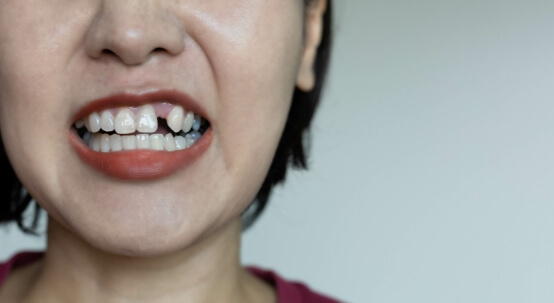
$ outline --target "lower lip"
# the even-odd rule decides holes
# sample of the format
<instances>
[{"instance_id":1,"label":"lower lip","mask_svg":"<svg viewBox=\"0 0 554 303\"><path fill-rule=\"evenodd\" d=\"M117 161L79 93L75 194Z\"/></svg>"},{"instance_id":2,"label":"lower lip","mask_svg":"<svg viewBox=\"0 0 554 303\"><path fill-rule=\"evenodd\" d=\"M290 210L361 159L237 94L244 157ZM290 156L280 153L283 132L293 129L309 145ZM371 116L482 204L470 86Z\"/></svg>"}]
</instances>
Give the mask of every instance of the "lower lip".
<instances>
[{"instance_id":1,"label":"lower lip","mask_svg":"<svg viewBox=\"0 0 554 303\"><path fill-rule=\"evenodd\" d=\"M142 150L124 151L104 153L94 151L87 146L85 144L74 131L70 131L69 138L71 144L82 161L105 175L119 179L128 180L150 180L162 178L170 175L180 170L185 169L191 165L203 155L210 145L212 140L212 131L210 127L204 134L192 147L182 150L170 152L166 151Z\"/></svg>"}]
</instances>

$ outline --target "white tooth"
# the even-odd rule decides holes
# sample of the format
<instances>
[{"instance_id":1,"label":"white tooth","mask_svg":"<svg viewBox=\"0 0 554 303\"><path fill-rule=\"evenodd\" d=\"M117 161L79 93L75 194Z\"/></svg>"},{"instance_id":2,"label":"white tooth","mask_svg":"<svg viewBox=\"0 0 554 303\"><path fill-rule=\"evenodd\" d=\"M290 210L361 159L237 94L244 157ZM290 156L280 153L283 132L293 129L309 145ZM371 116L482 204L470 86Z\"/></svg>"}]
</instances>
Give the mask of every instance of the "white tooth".
<instances>
[{"instance_id":1,"label":"white tooth","mask_svg":"<svg viewBox=\"0 0 554 303\"><path fill-rule=\"evenodd\" d=\"M164 136L160 134L152 134L154 135L150 135L150 145L151 149L156 150L164 150L165 142L164 143L165 139Z\"/></svg>"},{"instance_id":2,"label":"white tooth","mask_svg":"<svg viewBox=\"0 0 554 303\"><path fill-rule=\"evenodd\" d=\"M187 145L187 148L192 146L200 137L201 135L197 132L192 132L188 134L185 137ZM199 135L196 135L197 134Z\"/></svg>"},{"instance_id":3,"label":"white tooth","mask_svg":"<svg viewBox=\"0 0 554 303\"><path fill-rule=\"evenodd\" d=\"M83 120L81 120L83 119L79 120L75 123L75 127L78 129L79 129L85 126L85 124Z\"/></svg>"},{"instance_id":4,"label":"white tooth","mask_svg":"<svg viewBox=\"0 0 554 303\"><path fill-rule=\"evenodd\" d=\"M110 145L111 151L121 151L123 148L122 143L122 139L120 135L114 134L110 136Z\"/></svg>"},{"instance_id":5,"label":"white tooth","mask_svg":"<svg viewBox=\"0 0 554 303\"><path fill-rule=\"evenodd\" d=\"M201 123L201 117L198 115L194 115L194 120L192 128L194 131L198 131L200 129Z\"/></svg>"},{"instance_id":6,"label":"white tooth","mask_svg":"<svg viewBox=\"0 0 554 303\"><path fill-rule=\"evenodd\" d=\"M135 118L133 113L130 109L126 108L124 108L120 110L115 119L115 131L119 134L129 134L135 132L136 128L135 127Z\"/></svg>"},{"instance_id":7,"label":"white tooth","mask_svg":"<svg viewBox=\"0 0 554 303\"><path fill-rule=\"evenodd\" d=\"M95 133L99 131L100 129L100 117L98 113L94 112L87 117L88 127L87 127L89 131Z\"/></svg>"},{"instance_id":8,"label":"white tooth","mask_svg":"<svg viewBox=\"0 0 554 303\"><path fill-rule=\"evenodd\" d=\"M153 105L143 105L139 110L137 116L137 131L145 133L152 133L156 131L158 126L157 119Z\"/></svg>"},{"instance_id":9,"label":"white tooth","mask_svg":"<svg viewBox=\"0 0 554 303\"><path fill-rule=\"evenodd\" d=\"M176 147L175 142L175 140L172 134L171 133L167 133L165 137L165 142L164 144L165 150L170 151L175 151Z\"/></svg>"},{"instance_id":10,"label":"white tooth","mask_svg":"<svg viewBox=\"0 0 554 303\"><path fill-rule=\"evenodd\" d=\"M102 112L101 116L101 120L100 124L103 131L109 132L113 131L115 128L115 124L114 117L110 111L108 110L106 110Z\"/></svg>"},{"instance_id":11,"label":"white tooth","mask_svg":"<svg viewBox=\"0 0 554 303\"><path fill-rule=\"evenodd\" d=\"M122 141L123 149L126 150L135 150L136 148L136 136L132 135L130 136L122 136Z\"/></svg>"},{"instance_id":12,"label":"white tooth","mask_svg":"<svg viewBox=\"0 0 554 303\"><path fill-rule=\"evenodd\" d=\"M180 106L175 106L168 115L166 119L167 121L168 126L175 132L179 132L180 131L183 124L183 120L184 112L183 108Z\"/></svg>"},{"instance_id":13,"label":"white tooth","mask_svg":"<svg viewBox=\"0 0 554 303\"><path fill-rule=\"evenodd\" d=\"M176 136L175 138L175 142L176 150L182 150L187 148L186 141L186 139L184 137L180 136Z\"/></svg>"},{"instance_id":14,"label":"white tooth","mask_svg":"<svg viewBox=\"0 0 554 303\"><path fill-rule=\"evenodd\" d=\"M110 136L107 134L102 134L100 137L100 142L101 146L100 148L101 152L109 152L110 150Z\"/></svg>"},{"instance_id":15,"label":"white tooth","mask_svg":"<svg viewBox=\"0 0 554 303\"><path fill-rule=\"evenodd\" d=\"M147 134L139 134L137 135L136 136L136 148L139 149L148 149L150 148L150 144L149 135Z\"/></svg>"},{"instance_id":16,"label":"white tooth","mask_svg":"<svg viewBox=\"0 0 554 303\"><path fill-rule=\"evenodd\" d=\"M183 124L182 129L184 133L186 133L190 131L193 125L194 121L194 116L195 116L193 112L187 112L187 113L183 121Z\"/></svg>"},{"instance_id":17,"label":"white tooth","mask_svg":"<svg viewBox=\"0 0 554 303\"><path fill-rule=\"evenodd\" d=\"M101 135L99 134L93 134L90 142L90 146L92 150L99 152L101 148Z\"/></svg>"},{"instance_id":18,"label":"white tooth","mask_svg":"<svg viewBox=\"0 0 554 303\"><path fill-rule=\"evenodd\" d=\"M190 135L193 138L197 140L201 138L202 136L203 135L199 132L197 131L193 131L188 134L186 135Z\"/></svg>"}]
</instances>

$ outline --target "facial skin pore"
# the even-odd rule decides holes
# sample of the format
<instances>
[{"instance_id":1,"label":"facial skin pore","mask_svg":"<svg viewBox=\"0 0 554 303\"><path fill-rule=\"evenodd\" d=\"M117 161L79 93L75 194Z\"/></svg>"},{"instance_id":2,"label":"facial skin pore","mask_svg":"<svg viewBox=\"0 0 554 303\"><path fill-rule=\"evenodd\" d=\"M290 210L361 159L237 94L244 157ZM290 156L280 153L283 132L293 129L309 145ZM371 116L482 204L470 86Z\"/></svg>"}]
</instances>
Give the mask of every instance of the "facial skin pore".
<instances>
[{"instance_id":1,"label":"facial skin pore","mask_svg":"<svg viewBox=\"0 0 554 303\"><path fill-rule=\"evenodd\" d=\"M271 163L286 120L294 87L309 90L314 86L313 63L320 38L325 0L315 0L307 9L301 0L155 0L151 1L125 0L0 0L0 132L13 167L25 187L49 215L48 248L43 261L13 274L0 291L0 302L33 302L273 302L274 295L271 289L242 270L239 261L240 215L257 193ZM210 147L190 165L166 177L150 180L125 180L106 176L83 162L69 143L68 135L78 111L94 100L120 94L138 95L162 90L175 90L188 95L205 110L213 135Z\"/></svg>"}]
</instances>

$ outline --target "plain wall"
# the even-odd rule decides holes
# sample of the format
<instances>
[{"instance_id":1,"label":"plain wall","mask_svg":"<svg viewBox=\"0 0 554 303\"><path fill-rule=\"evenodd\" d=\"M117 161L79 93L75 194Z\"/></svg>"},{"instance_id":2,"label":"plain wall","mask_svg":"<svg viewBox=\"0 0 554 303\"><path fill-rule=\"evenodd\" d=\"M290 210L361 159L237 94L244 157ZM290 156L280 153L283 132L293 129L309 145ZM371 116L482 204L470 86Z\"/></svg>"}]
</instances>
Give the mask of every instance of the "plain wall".
<instances>
[{"instance_id":1,"label":"plain wall","mask_svg":"<svg viewBox=\"0 0 554 303\"><path fill-rule=\"evenodd\" d=\"M336 45L325 99L315 120L309 172L291 172L286 184L276 190L268 210L257 224L244 235L244 262L276 270L287 278L305 281L313 288L350 302L554 302L554 49L554 1L419 0L338 0L336 7ZM42 249L42 240L22 237L13 227L5 233L0 230L0 260L23 248Z\"/></svg>"}]
</instances>

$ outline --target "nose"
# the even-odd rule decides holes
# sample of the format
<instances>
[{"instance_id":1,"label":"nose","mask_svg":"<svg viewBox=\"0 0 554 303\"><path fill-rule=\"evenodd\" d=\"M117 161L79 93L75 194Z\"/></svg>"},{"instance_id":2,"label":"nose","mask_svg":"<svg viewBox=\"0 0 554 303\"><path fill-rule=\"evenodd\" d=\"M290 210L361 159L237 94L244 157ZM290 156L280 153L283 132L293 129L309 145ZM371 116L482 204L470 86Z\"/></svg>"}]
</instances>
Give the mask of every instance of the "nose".
<instances>
[{"instance_id":1,"label":"nose","mask_svg":"<svg viewBox=\"0 0 554 303\"><path fill-rule=\"evenodd\" d=\"M181 22L177 18L161 8L159 1L127 0L104 0L101 7L90 25L85 37L85 48L88 55L95 59L114 56L127 65L140 65L148 61L154 54L164 53L172 55L176 55L182 52L185 46L185 30Z\"/></svg>"}]
</instances>

